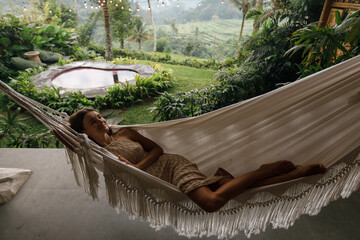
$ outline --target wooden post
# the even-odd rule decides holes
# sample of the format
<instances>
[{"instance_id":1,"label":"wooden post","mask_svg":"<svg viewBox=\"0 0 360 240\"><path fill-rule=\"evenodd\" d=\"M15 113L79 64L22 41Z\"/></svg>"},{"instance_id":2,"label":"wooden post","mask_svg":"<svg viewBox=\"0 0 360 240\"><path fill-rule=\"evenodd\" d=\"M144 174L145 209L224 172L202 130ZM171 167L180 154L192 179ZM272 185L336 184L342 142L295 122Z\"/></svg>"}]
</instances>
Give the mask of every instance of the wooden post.
<instances>
[{"instance_id":1,"label":"wooden post","mask_svg":"<svg viewBox=\"0 0 360 240\"><path fill-rule=\"evenodd\" d=\"M332 3L333 5L334 0L325 0L324 6L323 8L319 22L319 26L324 27L326 26L329 15L331 9Z\"/></svg>"}]
</instances>

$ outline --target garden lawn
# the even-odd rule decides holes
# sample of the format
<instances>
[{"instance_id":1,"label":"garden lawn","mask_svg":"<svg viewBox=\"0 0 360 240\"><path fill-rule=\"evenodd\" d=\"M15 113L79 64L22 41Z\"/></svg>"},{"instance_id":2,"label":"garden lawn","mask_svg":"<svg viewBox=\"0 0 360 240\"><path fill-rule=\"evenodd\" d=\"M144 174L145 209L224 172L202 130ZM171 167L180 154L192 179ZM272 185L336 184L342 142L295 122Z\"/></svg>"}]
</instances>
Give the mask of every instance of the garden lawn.
<instances>
[{"instance_id":1,"label":"garden lawn","mask_svg":"<svg viewBox=\"0 0 360 240\"><path fill-rule=\"evenodd\" d=\"M146 60L137 60L137 64L146 64L152 66L156 65L160 65L163 67L168 68L173 70L173 75L176 80L176 86L168 91L168 92L172 93L184 91L189 91L197 88L200 89L204 88L204 87L215 83L213 76L218 71L206 69L199 69L186 66L174 65L159 63ZM120 125L126 125L143 124L157 122L153 119L155 115L155 112L150 112L149 108L154 106L155 99L150 99L152 100L147 100L142 103L136 105L128 108L124 112L118 115L124 117L124 121L121 122Z\"/></svg>"}]
</instances>

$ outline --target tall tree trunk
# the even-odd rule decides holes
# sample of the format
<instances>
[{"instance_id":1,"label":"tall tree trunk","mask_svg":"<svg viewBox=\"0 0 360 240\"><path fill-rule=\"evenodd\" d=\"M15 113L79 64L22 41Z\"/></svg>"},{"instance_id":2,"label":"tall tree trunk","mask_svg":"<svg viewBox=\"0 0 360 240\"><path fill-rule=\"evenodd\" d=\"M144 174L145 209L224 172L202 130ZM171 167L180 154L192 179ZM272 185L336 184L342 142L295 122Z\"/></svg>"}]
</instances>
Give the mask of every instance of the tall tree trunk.
<instances>
[{"instance_id":1,"label":"tall tree trunk","mask_svg":"<svg viewBox=\"0 0 360 240\"><path fill-rule=\"evenodd\" d=\"M239 38L238 42L240 42L242 37L243 29L246 16L246 13L248 12L243 11L242 25L241 26Z\"/></svg>"},{"instance_id":2,"label":"tall tree trunk","mask_svg":"<svg viewBox=\"0 0 360 240\"><path fill-rule=\"evenodd\" d=\"M77 4L77 0L74 0L75 11L76 15L76 20L78 23L79 19L78 11Z\"/></svg>"},{"instance_id":3,"label":"tall tree trunk","mask_svg":"<svg viewBox=\"0 0 360 240\"><path fill-rule=\"evenodd\" d=\"M120 48L123 49L124 49L124 39L122 39L124 38L120 39Z\"/></svg>"},{"instance_id":4,"label":"tall tree trunk","mask_svg":"<svg viewBox=\"0 0 360 240\"><path fill-rule=\"evenodd\" d=\"M150 0L148 0L148 4L151 18L153 29L153 34L154 44L153 51L156 52L157 48L156 32L154 18L153 20L152 9L150 4Z\"/></svg>"},{"instance_id":5,"label":"tall tree trunk","mask_svg":"<svg viewBox=\"0 0 360 240\"><path fill-rule=\"evenodd\" d=\"M110 20L109 11L107 3L107 1L104 1L103 4L103 11L105 30L106 42L105 55L105 59L109 61L111 61L113 60L112 41L111 33Z\"/></svg>"},{"instance_id":6,"label":"tall tree trunk","mask_svg":"<svg viewBox=\"0 0 360 240\"><path fill-rule=\"evenodd\" d=\"M74 5L76 14L78 14L77 1L78 0L74 0Z\"/></svg>"},{"instance_id":7,"label":"tall tree trunk","mask_svg":"<svg viewBox=\"0 0 360 240\"><path fill-rule=\"evenodd\" d=\"M257 11L258 10L261 9L262 11L263 7L263 0L257 0L256 3L255 7ZM253 26L253 33L256 33L259 29L259 27L256 27L255 24L256 21L254 21Z\"/></svg>"},{"instance_id":8,"label":"tall tree trunk","mask_svg":"<svg viewBox=\"0 0 360 240\"><path fill-rule=\"evenodd\" d=\"M139 46L139 50L141 50L141 41L138 41Z\"/></svg>"}]
</instances>

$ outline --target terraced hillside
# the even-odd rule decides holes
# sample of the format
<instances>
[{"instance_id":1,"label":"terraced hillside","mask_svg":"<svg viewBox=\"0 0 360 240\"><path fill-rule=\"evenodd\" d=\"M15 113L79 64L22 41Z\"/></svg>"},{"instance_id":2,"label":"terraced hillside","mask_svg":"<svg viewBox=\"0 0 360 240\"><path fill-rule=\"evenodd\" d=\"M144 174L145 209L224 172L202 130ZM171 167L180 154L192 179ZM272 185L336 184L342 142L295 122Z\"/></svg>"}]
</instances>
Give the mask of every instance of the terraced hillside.
<instances>
[{"instance_id":1,"label":"terraced hillside","mask_svg":"<svg viewBox=\"0 0 360 240\"><path fill-rule=\"evenodd\" d=\"M167 36L173 37L177 36L178 37L193 38L197 27L199 31L199 38L202 42L206 44L210 44L214 41L225 41L233 39L238 39L240 31L241 25L241 20L233 19L229 20L221 20L201 22L192 22L184 24L175 24L178 29L177 35L172 29L170 25L161 25L157 26L157 31L164 31ZM250 35L252 31L253 25L253 20L246 20L245 23L243 35Z\"/></svg>"}]
</instances>

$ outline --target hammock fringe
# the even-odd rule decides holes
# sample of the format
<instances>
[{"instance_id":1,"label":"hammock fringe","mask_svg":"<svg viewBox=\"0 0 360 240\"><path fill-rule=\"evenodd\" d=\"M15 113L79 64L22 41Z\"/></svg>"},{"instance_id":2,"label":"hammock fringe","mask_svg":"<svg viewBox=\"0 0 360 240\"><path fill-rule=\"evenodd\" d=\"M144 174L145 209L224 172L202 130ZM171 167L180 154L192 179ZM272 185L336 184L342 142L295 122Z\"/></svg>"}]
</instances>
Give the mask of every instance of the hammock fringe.
<instances>
[{"instance_id":1,"label":"hammock fringe","mask_svg":"<svg viewBox=\"0 0 360 240\"><path fill-rule=\"evenodd\" d=\"M317 215L322 208L340 197L346 198L360 187L360 153L352 163L343 162L330 168L327 173L320 178L317 184L313 185L301 182L294 185L278 197L270 192L260 192L244 203L232 200L217 212L209 213L202 210L190 200L176 203L165 200L161 193L150 193L136 186L141 184L141 180L131 175L120 173L109 173L105 169L104 173L107 196L110 205L119 212L124 211L128 213L131 218L139 218L148 222L153 229L157 230L171 225L178 234L188 237L216 236L220 239L231 238L243 231L248 238L265 230L270 224L274 228L289 228L302 214Z\"/></svg>"}]
</instances>

